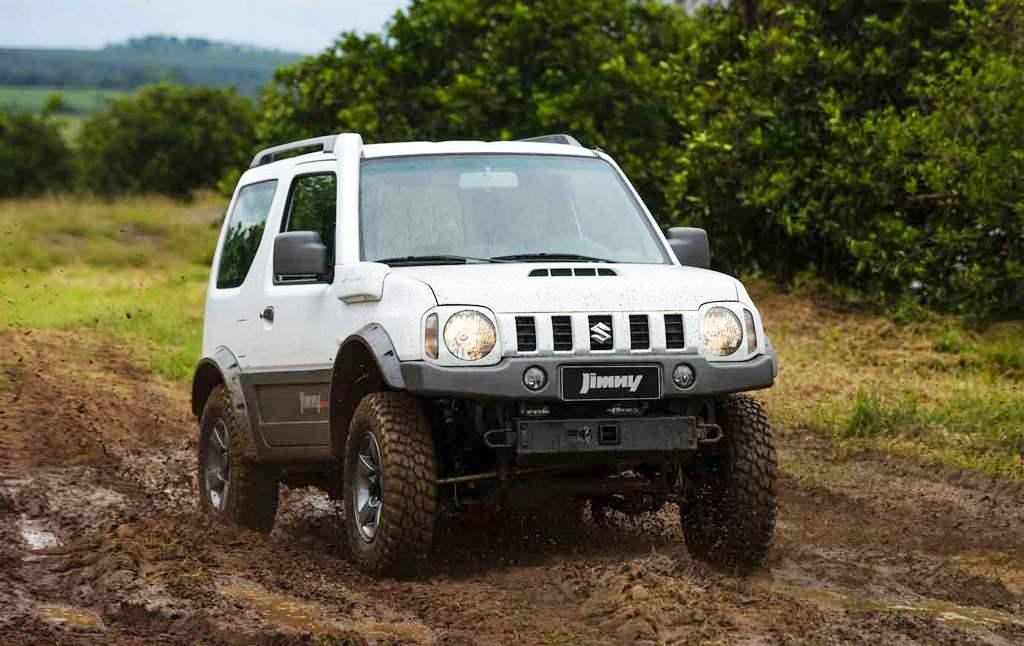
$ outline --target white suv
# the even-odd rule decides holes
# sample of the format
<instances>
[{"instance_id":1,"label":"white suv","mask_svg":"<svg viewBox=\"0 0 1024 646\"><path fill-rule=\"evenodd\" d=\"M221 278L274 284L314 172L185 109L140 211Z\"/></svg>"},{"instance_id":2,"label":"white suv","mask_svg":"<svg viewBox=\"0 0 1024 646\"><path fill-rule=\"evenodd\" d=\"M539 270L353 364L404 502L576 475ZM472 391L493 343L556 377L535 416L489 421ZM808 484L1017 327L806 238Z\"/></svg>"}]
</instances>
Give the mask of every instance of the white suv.
<instances>
[{"instance_id":1,"label":"white suv","mask_svg":"<svg viewBox=\"0 0 1024 646\"><path fill-rule=\"evenodd\" d=\"M280 483L316 483L344 501L347 539L357 563L373 574L408 573L429 551L438 513L461 511L480 501L560 509L584 503L599 522L610 509L635 514L678 502L688 549L708 561L747 570L765 560L776 516L776 458L766 414L756 401L733 393L772 386L776 371L775 356L756 309L740 281L709 269L709 248L704 230L678 227L664 235L614 160L561 134L521 141L364 144L358 134L338 134L260 151L235 188L214 259L206 302L203 353L192 387L192 409L200 421L199 478L202 509L265 532L273 526Z\"/></svg>"}]
</instances>

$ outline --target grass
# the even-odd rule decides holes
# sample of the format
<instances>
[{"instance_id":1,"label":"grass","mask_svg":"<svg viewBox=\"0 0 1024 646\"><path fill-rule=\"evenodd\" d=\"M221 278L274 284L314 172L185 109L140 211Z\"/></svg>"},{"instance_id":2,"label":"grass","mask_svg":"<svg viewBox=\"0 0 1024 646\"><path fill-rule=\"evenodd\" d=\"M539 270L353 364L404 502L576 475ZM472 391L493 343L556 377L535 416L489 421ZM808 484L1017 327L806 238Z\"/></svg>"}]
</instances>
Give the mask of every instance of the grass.
<instances>
[{"instance_id":1,"label":"grass","mask_svg":"<svg viewBox=\"0 0 1024 646\"><path fill-rule=\"evenodd\" d=\"M225 205L219 197L203 196L188 205L161 198L131 198L109 202L83 197L58 197L0 202L0 296L0 327L27 329L83 329L128 342L137 357L157 373L173 379L188 379L200 353L203 302L209 265Z\"/></svg>"},{"instance_id":2,"label":"grass","mask_svg":"<svg viewBox=\"0 0 1024 646\"><path fill-rule=\"evenodd\" d=\"M756 282L749 286L780 356L780 374L775 388L760 393L775 420L785 427L809 428L828 435L840 444L865 444L939 463L968 468L1003 477L1024 478L1020 457L1024 442L1024 375L1020 369L1021 351L1016 342L1024 333L1024 322L1007 322L981 330L971 330L955 320L933 316L919 323L899 325L883 317L837 311L818 305L808 296L791 296Z\"/></svg>"},{"instance_id":3,"label":"grass","mask_svg":"<svg viewBox=\"0 0 1024 646\"><path fill-rule=\"evenodd\" d=\"M75 88L12 86L0 86L0 111L12 111L25 110L39 113L52 95L60 95L65 105L65 112L75 114L87 114L101 110L108 106L112 99L127 95L127 91L92 88Z\"/></svg>"}]
</instances>

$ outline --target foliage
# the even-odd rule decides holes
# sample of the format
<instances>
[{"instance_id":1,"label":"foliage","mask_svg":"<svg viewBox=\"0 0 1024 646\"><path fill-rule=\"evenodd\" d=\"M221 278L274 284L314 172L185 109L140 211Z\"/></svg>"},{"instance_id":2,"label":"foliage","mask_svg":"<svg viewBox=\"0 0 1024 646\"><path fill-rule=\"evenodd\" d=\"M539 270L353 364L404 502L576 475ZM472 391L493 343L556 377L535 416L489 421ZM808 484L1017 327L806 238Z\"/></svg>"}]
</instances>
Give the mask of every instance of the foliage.
<instances>
[{"instance_id":1,"label":"foliage","mask_svg":"<svg viewBox=\"0 0 1024 646\"><path fill-rule=\"evenodd\" d=\"M1020 81L1024 6L1010 0L988 3L911 1L900 3L817 2L769 3L770 18L747 34L725 14L706 13L704 18L718 27L701 38L737 43L730 53L705 46L693 47L673 61L672 79L685 103L677 112L684 135L675 173L665 185L673 222L695 223L708 228L716 247L718 266L735 271L761 271L786 280L806 270L869 295L877 305L911 301L977 318L1024 314L1024 155L1018 146L1024 135L1024 85Z\"/></svg>"},{"instance_id":2,"label":"foliage","mask_svg":"<svg viewBox=\"0 0 1024 646\"><path fill-rule=\"evenodd\" d=\"M133 96L115 100L109 110L93 115L85 121L78 136L81 160L81 181L84 187L102 194L155 192L184 197L197 188L214 186L226 171L247 164L251 151L255 114L250 102L229 90L160 84L145 87Z\"/></svg>"},{"instance_id":3,"label":"foliage","mask_svg":"<svg viewBox=\"0 0 1024 646\"><path fill-rule=\"evenodd\" d=\"M57 191L67 187L71 177L71 154L62 137L57 123L48 118L36 116L26 112L19 112L11 114L0 113L0 196L32 195L48 191Z\"/></svg>"},{"instance_id":4,"label":"foliage","mask_svg":"<svg viewBox=\"0 0 1024 646\"><path fill-rule=\"evenodd\" d=\"M1014 0L876 3L853 0L779 0L704 8L692 16L661 3L604 0L567 2L419 0L395 15L383 35L346 34L320 56L279 71L266 98L260 137L276 141L340 130L360 131L368 141L462 138L504 139L565 130L617 157L663 224L698 224L711 232L717 267L734 272L757 272L785 281L810 272L846 287L858 302L879 306L927 306L979 318L1017 316L1024 312L1024 172L1024 85L1020 81L1024 6Z\"/></svg>"},{"instance_id":5,"label":"foliage","mask_svg":"<svg viewBox=\"0 0 1024 646\"><path fill-rule=\"evenodd\" d=\"M654 207L658 205L658 184L668 173L667 161L677 134L672 118L676 97L658 81L660 68L670 54L685 47L697 27L684 13L661 3L618 0L567 0L562 2L465 0L419 0L395 16L384 35L345 34L326 52L277 73L275 86L265 95L261 139L277 142L341 130L359 131L367 142L428 139L506 139L569 131L588 145L601 147L613 154Z\"/></svg>"}]
</instances>

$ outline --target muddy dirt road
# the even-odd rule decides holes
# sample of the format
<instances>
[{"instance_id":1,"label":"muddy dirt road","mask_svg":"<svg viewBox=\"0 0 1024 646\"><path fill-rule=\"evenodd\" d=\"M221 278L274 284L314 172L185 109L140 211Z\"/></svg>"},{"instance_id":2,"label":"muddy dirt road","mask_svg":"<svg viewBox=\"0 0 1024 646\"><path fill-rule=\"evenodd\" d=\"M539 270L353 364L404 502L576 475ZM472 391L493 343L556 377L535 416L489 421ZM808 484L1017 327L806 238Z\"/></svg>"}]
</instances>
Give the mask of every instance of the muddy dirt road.
<instances>
[{"instance_id":1,"label":"muddy dirt road","mask_svg":"<svg viewBox=\"0 0 1024 646\"><path fill-rule=\"evenodd\" d=\"M971 474L943 472L871 453L836 457L825 443L794 430L779 429L782 498L777 538L766 570L742 579L718 573L688 558L673 509L639 520L616 519L607 529L589 525L581 535L556 537L529 523L510 522L451 527L439 541L427 575L414 581L375 581L355 572L340 553L338 512L326 497L311 490L287 491L275 531L268 537L208 522L195 512L195 426L187 411L186 387L161 381L135 367L118 347L86 337L39 332L0 334L0 644L391 644L1024 644L1024 489Z\"/></svg>"}]
</instances>

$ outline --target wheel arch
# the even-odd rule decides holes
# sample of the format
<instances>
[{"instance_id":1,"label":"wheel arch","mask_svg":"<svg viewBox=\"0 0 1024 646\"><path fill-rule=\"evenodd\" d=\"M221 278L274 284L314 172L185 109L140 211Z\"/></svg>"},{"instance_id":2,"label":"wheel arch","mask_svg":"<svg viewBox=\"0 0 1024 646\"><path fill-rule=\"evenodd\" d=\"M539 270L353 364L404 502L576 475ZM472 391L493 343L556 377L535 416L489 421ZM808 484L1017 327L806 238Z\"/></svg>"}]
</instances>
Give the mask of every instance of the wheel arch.
<instances>
[{"instance_id":1,"label":"wheel arch","mask_svg":"<svg viewBox=\"0 0 1024 646\"><path fill-rule=\"evenodd\" d=\"M390 338L382 326L373 322L365 326L345 339L340 346L334 362L329 392L330 404L330 442L332 455L342 459L351 421L359 402L369 393L390 390L405 390L406 386L401 373L398 357Z\"/></svg>"},{"instance_id":2,"label":"wheel arch","mask_svg":"<svg viewBox=\"0 0 1024 646\"><path fill-rule=\"evenodd\" d=\"M219 347L211 357L204 357L195 368L192 384L191 401L192 412L197 419L201 417L208 397L216 386L223 385L229 393L232 405L249 428L247 429L251 434L252 422L242 387L240 366L234 354L227 347Z\"/></svg>"}]
</instances>

